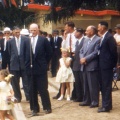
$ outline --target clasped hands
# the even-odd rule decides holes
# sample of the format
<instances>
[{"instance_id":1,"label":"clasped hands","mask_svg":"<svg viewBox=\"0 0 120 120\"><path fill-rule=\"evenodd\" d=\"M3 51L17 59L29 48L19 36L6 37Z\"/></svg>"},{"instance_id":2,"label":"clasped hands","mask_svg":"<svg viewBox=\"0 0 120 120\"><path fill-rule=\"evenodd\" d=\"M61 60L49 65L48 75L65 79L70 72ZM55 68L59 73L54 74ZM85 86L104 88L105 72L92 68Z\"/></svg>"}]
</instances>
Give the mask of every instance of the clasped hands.
<instances>
[{"instance_id":1,"label":"clasped hands","mask_svg":"<svg viewBox=\"0 0 120 120\"><path fill-rule=\"evenodd\" d=\"M86 64L86 58L81 58L80 60L80 64Z\"/></svg>"}]
</instances>

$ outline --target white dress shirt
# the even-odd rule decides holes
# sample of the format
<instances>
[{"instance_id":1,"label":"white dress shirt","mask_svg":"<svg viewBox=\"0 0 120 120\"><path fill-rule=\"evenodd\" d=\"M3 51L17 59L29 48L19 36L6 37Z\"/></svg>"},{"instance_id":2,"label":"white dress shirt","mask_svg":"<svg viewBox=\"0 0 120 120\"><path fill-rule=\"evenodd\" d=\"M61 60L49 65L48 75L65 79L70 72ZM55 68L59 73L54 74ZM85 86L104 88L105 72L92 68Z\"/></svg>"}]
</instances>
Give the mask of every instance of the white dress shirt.
<instances>
[{"instance_id":1,"label":"white dress shirt","mask_svg":"<svg viewBox=\"0 0 120 120\"><path fill-rule=\"evenodd\" d=\"M71 42L72 40L71 45L71 52L75 53L73 52L75 52L75 47L77 39L75 38L74 33L75 32L67 34L66 40L64 39L63 38L62 44L62 48L70 48L70 35L71 37Z\"/></svg>"}]
</instances>

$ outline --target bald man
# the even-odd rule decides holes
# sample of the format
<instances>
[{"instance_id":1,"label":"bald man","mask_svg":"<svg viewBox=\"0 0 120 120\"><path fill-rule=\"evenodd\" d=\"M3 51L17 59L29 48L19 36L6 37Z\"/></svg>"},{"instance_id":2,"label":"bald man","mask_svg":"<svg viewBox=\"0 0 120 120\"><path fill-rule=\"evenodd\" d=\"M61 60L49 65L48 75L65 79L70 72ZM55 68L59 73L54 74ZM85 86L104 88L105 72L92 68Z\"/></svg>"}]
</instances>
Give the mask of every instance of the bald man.
<instances>
[{"instance_id":1,"label":"bald man","mask_svg":"<svg viewBox=\"0 0 120 120\"><path fill-rule=\"evenodd\" d=\"M88 26L85 33L86 33L87 38L86 39L84 42L82 49L80 51L80 56L81 70L83 74L84 88L84 95L82 104L79 105L81 106L90 106L90 108L98 107L99 101L99 89L98 72L99 68L98 61L98 49L100 41L100 36L99 38L96 34L97 30L94 26Z\"/></svg>"},{"instance_id":2,"label":"bald man","mask_svg":"<svg viewBox=\"0 0 120 120\"><path fill-rule=\"evenodd\" d=\"M40 109L39 110L38 97L38 91L41 97L42 104L46 114L50 113L52 112L51 108L51 104L49 96L48 87L47 69L47 67L52 56L52 49L47 39L44 37L38 35L39 33L39 29L37 24L34 23L30 25L30 29L31 39L28 44L26 41L26 45L25 62L27 64L25 64L28 77L29 81L29 85L30 99L30 108L32 111L32 116L36 116ZM31 45L31 50L30 48Z\"/></svg>"}]
</instances>

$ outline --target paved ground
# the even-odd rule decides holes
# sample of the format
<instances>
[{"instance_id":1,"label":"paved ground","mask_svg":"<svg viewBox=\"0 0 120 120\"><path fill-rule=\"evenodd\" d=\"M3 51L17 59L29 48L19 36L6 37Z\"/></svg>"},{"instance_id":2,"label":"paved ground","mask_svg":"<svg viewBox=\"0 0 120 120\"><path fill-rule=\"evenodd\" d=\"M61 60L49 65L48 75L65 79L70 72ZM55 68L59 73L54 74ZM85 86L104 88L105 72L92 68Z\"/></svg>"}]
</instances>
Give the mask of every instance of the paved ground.
<instances>
[{"instance_id":1,"label":"paved ground","mask_svg":"<svg viewBox=\"0 0 120 120\"><path fill-rule=\"evenodd\" d=\"M39 100L40 102L40 111L39 116L29 118L29 115L28 115L30 112L29 107L29 103L25 101L24 95L23 95L23 99L21 103L22 108L27 120L120 120L120 90L113 91L113 110L109 113L97 113L97 109L99 108L95 108L83 107L79 106L79 103L76 103L72 101L69 102L65 99L61 101L54 100L51 98L55 95L56 95L58 87L59 87L58 83L55 83L55 78L53 78L49 77L49 89L51 101L52 107L53 112L50 114L44 114L44 111L42 109L41 100ZM117 84L120 89L120 81L118 81ZM101 102L101 94L100 96L100 104ZM21 92L23 93L23 91Z\"/></svg>"}]
</instances>

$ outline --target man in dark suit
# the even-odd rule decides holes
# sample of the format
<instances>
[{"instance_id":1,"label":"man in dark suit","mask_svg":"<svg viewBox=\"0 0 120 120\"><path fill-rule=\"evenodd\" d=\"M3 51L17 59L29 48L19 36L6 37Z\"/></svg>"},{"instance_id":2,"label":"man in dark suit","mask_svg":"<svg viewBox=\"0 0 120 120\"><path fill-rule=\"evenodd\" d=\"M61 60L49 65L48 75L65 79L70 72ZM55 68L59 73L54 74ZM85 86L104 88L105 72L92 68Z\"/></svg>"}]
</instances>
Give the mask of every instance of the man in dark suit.
<instances>
[{"instance_id":1,"label":"man in dark suit","mask_svg":"<svg viewBox=\"0 0 120 120\"><path fill-rule=\"evenodd\" d=\"M38 35L38 33L39 29L37 24L34 23L30 25L30 33L32 34L31 39L31 41L27 42L26 43L25 61L25 65L29 81L30 104L30 108L32 111L32 116L36 116L39 111L38 97L38 93L40 94L43 107L43 111L44 109L46 114L47 114L52 112L50 98L49 99L48 85L47 68L47 67L52 56L52 49L48 40L44 37Z\"/></svg>"},{"instance_id":2,"label":"man in dark suit","mask_svg":"<svg viewBox=\"0 0 120 120\"><path fill-rule=\"evenodd\" d=\"M80 59L79 54L80 50L83 46L84 40L85 40L84 36L84 32L83 29L79 28L77 28L75 34L75 36L77 40L75 48L75 54L73 60L73 72L75 79L75 81L73 91L75 91L76 95L76 99L74 99L74 102L82 102L83 98L83 81L82 72L80 70Z\"/></svg>"},{"instance_id":3,"label":"man in dark suit","mask_svg":"<svg viewBox=\"0 0 120 120\"><path fill-rule=\"evenodd\" d=\"M14 76L11 81L12 86L15 94L16 99L17 97L18 102L21 102L22 97L21 95L19 81L20 81L20 77L22 77L23 87L25 93L26 99L27 100L29 100L28 82L27 76L25 70L25 61L24 63L25 59L24 57L25 47L25 41L28 40L30 40L28 39L30 38L23 36L20 35L20 31L19 27L14 27L13 33L14 31L14 37L10 40L7 42L7 47L6 49L8 53L9 57L10 65L9 64L10 68L9 69L11 74L15 75Z\"/></svg>"},{"instance_id":4,"label":"man in dark suit","mask_svg":"<svg viewBox=\"0 0 120 120\"><path fill-rule=\"evenodd\" d=\"M57 35L59 35L59 31L57 30L53 30L53 43L52 47L53 49L53 53L51 61L51 69L52 77L55 77L58 69L59 67L59 60L61 56L61 52L60 47L61 49L62 38Z\"/></svg>"},{"instance_id":5,"label":"man in dark suit","mask_svg":"<svg viewBox=\"0 0 120 120\"><path fill-rule=\"evenodd\" d=\"M3 31L4 35L4 39L3 37L0 41L0 49L2 57L2 69L6 69L7 68L9 63L7 62L9 62L8 59L9 59L6 51L6 45L7 41L11 39L10 36L11 31L9 27L5 27Z\"/></svg>"},{"instance_id":6,"label":"man in dark suit","mask_svg":"<svg viewBox=\"0 0 120 120\"><path fill-rule=\"evenodd\" d=\"M115 40L112 35L108 32L108 23L105 21L103 21L98 24L98 34L101 35L102 38L100 44L99 55L99 59L100 75L100 81L102 96L102 107L98 109L98 112L109 112L112 108L112 88L113 72L113 68L116 67L117 61L117 45Z\"/></svg>"},{"instance_id":7,"label":"man in dark suit","mask_svg":"<svg viewBox=\"0 0 120 120\"><path fill-rule=\"evenodd\" d=\"M99 101L99 87L98 72L99 68L98 61L98 49L100 41L100 37L99 37L96 35L97 29L93 26L92 25L87 27L86 32L85 32L87 37L83 45L83 47L80 52L80 59L81 67L81 71L83 71L84 90L84 94L83 101L80 105L81 106L90 106L90 108L97 107L98 107Z\"/></svg>"}]
</instances>

